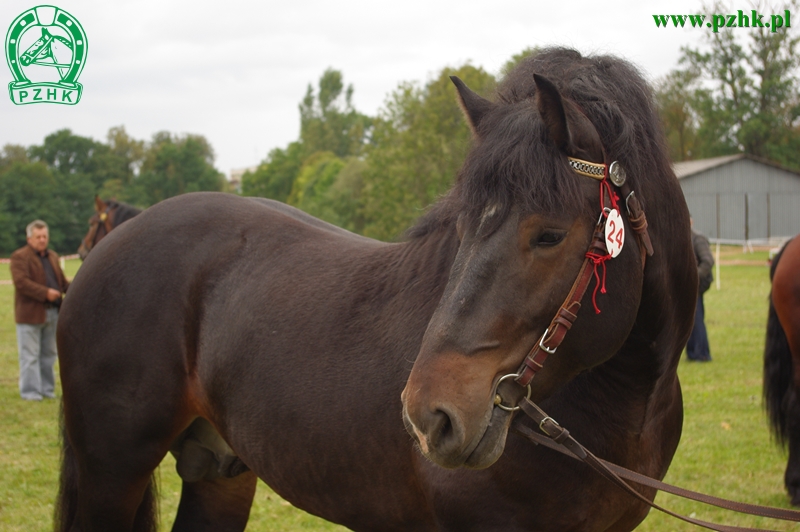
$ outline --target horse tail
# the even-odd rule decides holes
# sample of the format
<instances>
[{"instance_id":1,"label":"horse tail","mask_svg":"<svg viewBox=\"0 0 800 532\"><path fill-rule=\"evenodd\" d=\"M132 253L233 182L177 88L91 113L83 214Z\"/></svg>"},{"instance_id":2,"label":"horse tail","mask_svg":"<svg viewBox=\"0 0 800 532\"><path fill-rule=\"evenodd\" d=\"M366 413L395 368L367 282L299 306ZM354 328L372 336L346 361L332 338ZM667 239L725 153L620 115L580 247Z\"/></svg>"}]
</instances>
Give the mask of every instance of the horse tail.
<instances>
[{"instance_id":1,"label":"horse tail","mask_svg":"<svg viewBox=\"0 0 800 532\"><path fill-rule=\"evenodd\" d=\"M66 432L62 402L60 417L61 446L62 450L59 488L55 503L54 526L55 532L69 532L75 528L78 505L78 477L79 473L77 457ZM134 528L135 532L156 532L158 523L158 505L156 478L152 475L136 515Z\"/></svg>"},{"instance_id":2,"label":"horse tail","mask_svg":"<svg viewBox=\"0 0 800 532\"><path fill-rule=\"evenodd\" d=\"M791 353L787 337L781 325L773 304L770 291L765 348L764 354L763 396L771 430L781 445L785 445L788 440L787 413L787 404L784 399L792 381L793 366ZM783 247L773 259L770 270L770 281L772 281L776 267L786 246Z\"/></svg>"}]
</instances>

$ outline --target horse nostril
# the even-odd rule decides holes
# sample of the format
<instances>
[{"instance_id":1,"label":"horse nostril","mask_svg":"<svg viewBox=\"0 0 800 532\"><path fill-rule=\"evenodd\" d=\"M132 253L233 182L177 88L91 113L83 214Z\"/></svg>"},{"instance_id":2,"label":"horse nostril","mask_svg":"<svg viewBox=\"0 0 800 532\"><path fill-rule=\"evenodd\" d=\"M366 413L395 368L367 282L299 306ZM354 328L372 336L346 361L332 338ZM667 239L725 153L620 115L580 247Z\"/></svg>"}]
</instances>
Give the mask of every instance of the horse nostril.
<instances>
[{"instance_id":1,"label":"horse nostril","mask_svg":"<svg viewBox=\"0 0 800 532\"><path fill-rule=\"evenodd\" d=\"M435 420L431 423L430 440L431 444L438 447L442 441L446 440L452 433L452 423L449 416L444 412L440 410L436 410L431 417Z\"/></svg>"},{"instance_id":2,"label":"horse nostril","mask_svg":"<svg viewBox=\"0 0 800 532\"><path fill-rule=\"evenodd\" d=\"M433 411L431 415L431 421L429 425L428 432L429 440L431 447L436 449L440 453L447 454L459 451L462 445L463 435L463 430L457 417L451 414L445 409L440 408Z\"/></svg>"}]
</instances>

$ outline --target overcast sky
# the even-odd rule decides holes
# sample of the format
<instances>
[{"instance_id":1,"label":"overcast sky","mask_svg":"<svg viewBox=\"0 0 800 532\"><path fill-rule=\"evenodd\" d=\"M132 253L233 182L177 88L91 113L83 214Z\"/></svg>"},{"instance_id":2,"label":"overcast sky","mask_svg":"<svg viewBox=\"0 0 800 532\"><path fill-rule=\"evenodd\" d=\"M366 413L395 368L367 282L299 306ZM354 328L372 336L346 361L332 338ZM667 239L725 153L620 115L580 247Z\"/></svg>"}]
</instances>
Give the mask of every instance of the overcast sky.
<instances>
[{"instance_id":1,"label":"overcast sky","mask_svg":"<svg viewBox=\"0 0 800 532\"><path fill-rule=\"evenodd\" d=\"M0 144L40 144L46 135L62 128L103 141L110 127L123 125L134 138L149 139L157 131L202 134L208 138L216 152L216 165L222 172L259 163L273 147L283 147L299 136L298 105L309 83L315 83L328 66L342 71L346 84L354 84L354 106L363 113L374 114L401 81L427 82L443 68L469 62L495 74L511 56L530 46L567 45L586 53L613 53L636 63L651 81L675 68L681 45L698 45L706 28L656 28L652 14L703 14L700 1L493 0L487 1L458 0L333 1L311 0L257 1L231 0L1 0L0 27L3 33L20 13L39 4L54 4L78 18L88 37L88 58L80 80L85 92L76 106L44 104L17 106L10 101L7 86L13 80L9 68L0 65Z\"/></svg>"}]
</instances>

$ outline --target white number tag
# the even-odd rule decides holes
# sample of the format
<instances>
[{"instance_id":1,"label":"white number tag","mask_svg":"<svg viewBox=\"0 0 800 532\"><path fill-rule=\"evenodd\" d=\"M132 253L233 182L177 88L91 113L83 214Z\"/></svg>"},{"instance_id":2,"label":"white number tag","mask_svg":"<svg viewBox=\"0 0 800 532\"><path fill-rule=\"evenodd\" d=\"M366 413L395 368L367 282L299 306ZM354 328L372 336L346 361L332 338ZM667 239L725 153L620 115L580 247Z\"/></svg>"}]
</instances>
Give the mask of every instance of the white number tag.
<instances>
[{"instance_id":1,"label":"white number tag","mask_svg":"<svg viewBox=\"0 0 800 532\"><path fill-rule=\"evenodd\" d=\"M612 209L608 214L605 226L605 238L607 249L613 258L618 256L622 249L624 244L625 234L623 221L619 213L616 209Z\"/></svg>"}]
</instances>

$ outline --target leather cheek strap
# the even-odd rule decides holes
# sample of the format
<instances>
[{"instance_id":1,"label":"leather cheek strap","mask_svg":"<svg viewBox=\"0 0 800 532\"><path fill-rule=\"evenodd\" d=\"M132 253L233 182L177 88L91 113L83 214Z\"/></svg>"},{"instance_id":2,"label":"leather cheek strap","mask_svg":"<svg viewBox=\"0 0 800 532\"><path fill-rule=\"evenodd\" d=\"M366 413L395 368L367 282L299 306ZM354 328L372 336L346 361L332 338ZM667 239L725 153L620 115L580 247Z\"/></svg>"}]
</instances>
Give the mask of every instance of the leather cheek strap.
<instances>
[{"instance_id":1,"label":"leather cheek strap","mask_svg":"<svg viewBox=\"0 0 800 532\"><path fill-rule=\"evenodd\" d=\"M539 342L535 344L526 356L517 372L518 376L515 381L523 387L528 386L537 372L541 370L548 356L553 353L562 343L566 334L576 319L581 305L581 301L590 283L594 272L592 260L585 258L578 275L569 293L559 309ZM607 254L604 239L604 221L600 220L595 228L589 249L589 253Z\"/></svg>"}]
</instances>

